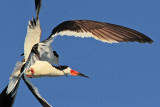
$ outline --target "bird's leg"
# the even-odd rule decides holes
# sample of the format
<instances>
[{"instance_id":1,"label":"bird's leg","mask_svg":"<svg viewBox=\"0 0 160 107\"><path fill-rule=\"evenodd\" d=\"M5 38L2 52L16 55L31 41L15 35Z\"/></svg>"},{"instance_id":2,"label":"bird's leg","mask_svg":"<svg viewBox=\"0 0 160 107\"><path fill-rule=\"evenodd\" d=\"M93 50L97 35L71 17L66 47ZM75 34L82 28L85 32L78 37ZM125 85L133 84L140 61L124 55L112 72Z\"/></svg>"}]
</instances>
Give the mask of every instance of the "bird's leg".
<instances>
[{"instance_id":1,"label":"bird's leg","mask_svg":"<svg viewBox=\"0 0 160 107\"><path fill-rule=\"evenodd\" d=\"M60 65L58 63L58 65L63 72L66 77L67 77L67 75L62 69Z\"/></svg>"}]
</instances>

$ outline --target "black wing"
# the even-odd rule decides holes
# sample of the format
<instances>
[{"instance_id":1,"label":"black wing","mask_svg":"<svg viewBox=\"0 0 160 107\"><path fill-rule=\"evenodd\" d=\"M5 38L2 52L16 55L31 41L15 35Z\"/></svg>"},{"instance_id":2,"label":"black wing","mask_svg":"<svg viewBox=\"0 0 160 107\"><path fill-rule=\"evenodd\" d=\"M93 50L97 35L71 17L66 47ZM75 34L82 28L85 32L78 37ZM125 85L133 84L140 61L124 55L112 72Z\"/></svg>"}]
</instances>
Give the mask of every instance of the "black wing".
<instances>
[{"instance_id":1,"label":"black wing","mask_svg":"<svg viewBox=\"0 0 160 107\"><path fill-rule=\"evenodd\" d=\"M142 43L147 43L145 42L151 43L154 41L145 35L139 32L129 28L118 25L107 23L95 21L87 20L72 20L70 21L66 21L60 24L53 29L51 34L45 41L54 37L58 35L62 35L80 37L84 38L85 37L92 37L98 40L105 42L111 43L128 42L132 42L136 41Z\"/></svg>"},{"instance_id":2,"label":"black wing","mask_svg":"<svg viewBox=\"0 0 160 107\"><path fill-rule=\"evenodd\" d=\"M35 4L36 14L36 20L39 20L39 14L42 2L40 1L42 0L35 0Z\"/></svg>"},{"instance_id":3,"label":"black wing","mask_svg":"<svg viewBox=\"0 0 160 107\"><path fill-rule=\"evenodd\" d=\"M20 80L16 85L14 89L11 93L7 94L7 92L8 84L6 87L2 92L0 95L0 107L12 107L14 103L17 92L17 90L19 86Z\"/></svg>"},{"instance_id":4,"label":"black wing","mask_svg":"<svg viewBox=\"0 0 160 107\"><path fill-rule=\"evenodd\" d=\"M43 106L44 107L53 107L43 98L42 98L38 91L38 90L31 82L28 78L28 77L25 76L25 73L22 77L25 83L29 89L36 98Z\"/></svg>"}]
</instances>

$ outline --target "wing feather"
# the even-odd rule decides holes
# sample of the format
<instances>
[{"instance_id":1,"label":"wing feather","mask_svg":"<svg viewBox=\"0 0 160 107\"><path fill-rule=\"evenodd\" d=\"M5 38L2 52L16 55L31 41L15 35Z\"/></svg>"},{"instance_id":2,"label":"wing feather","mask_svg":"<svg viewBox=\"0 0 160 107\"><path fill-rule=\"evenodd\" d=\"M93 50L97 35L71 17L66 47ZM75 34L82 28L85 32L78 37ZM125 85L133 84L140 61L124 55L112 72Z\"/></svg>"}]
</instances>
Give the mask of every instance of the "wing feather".
<instances>
[{"instance_id":1,"label":"wing feather","mask_svg":"<svg viewBox=\"0 0 160 107\"><path fill-rule=\"evenodd\" d=\"M34 86L28 78L29 77L26 77L25 73L22 77L25 83L29 89L36 98L43 106L44 107L53 107L42 97L41 96L39 92L37 87Z\"/></svg>"},{"instance_id":2,"label":"wing feather","mask_svg":"<svg viewBox=\"0 0 160 107\"><path fill-rule=\"evenodd\" d=\"M32 20L30 20L27 28L27 32L24 44L24 58L26 62L28 58L31 50L32 48L35 44L40 42L41 32L40 22L39 18L39 14L41 6L41 0L35 0L36 15L36 21L32 16Z\"/></svg>"},{"instance_id":3,"label":"wing feather","mask_svg":"<svg viewBox=\"0 0 160 107\"><path fill-rule=\"evenodd\" d=\"M41 32L40 23L39 19L35 21L37 22L35 24L34 21L29 20L31 21L29 21L27 33L24 44L24 58L26 62L28 58L32 48L35 44L40 42Z\"/></svg>"},{"instance_id":4,"label":"wing feather","mask_svg":"<svg viewBox=\"0 0 160 107\"><path fill-rule=\"evenodd\" d=\"M66 21L60 24L53 29L51 34L45 41L49 40L50 39L59 35L63 36L64 35L68 36L83 37L81 38L88 37L92 37L98 40L105 42L111 43L128 42L132 42L136 41L142 43L151 43L154 41L145 35L135 30L125 27L118 25L107 23L95 21L87 20L72 20L70 21Z\"/></svg>"}]
</instances>

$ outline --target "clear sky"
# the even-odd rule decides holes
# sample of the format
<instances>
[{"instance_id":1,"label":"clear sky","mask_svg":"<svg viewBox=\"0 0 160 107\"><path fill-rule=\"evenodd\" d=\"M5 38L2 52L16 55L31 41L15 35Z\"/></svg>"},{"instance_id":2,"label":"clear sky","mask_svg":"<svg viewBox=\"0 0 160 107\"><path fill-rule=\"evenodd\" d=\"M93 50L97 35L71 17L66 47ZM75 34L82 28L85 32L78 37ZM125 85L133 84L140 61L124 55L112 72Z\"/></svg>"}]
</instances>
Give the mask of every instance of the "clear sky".
<instances>
[{"instance_id":1,"label":"clear sky","mask_svg":"<svg viewBox=\"0 0 160 107\"><path fill-rule=\"evenodd\" d=\"M55 78L51 77L45 78L31 79L34 85L38 87L41 94L49 103L55 107L160 107L160 33L160 1L158 0L42 0L42 6L40 14L40 19L42 31L42 40L46 39L50 34L53 28L60 23L67 20L78 19L86 19L112 23L125 26L134 29L143 33L154 40L154 44L126 43L112 44L104 43L91 39L85 39L70 37L57 37L52 45L54 50L56 50L60 56L60 64L69 66L73 69L85 74L91 78L75 77L72 76ZM22 60L21 53L23 53L23 46L24 40L27 30L27 25L29 20L33 15L35 18L35 13L34 0L0 0L0 44L1 48L0 59L1 59L0 66L1 67L0 74L0 91L2 91L8 83L10 74L11 74L16 61ZM37 107L42 106L34 97L25 85L23 81L21 81L14 107Z\"/></svg>"}]
</instances>

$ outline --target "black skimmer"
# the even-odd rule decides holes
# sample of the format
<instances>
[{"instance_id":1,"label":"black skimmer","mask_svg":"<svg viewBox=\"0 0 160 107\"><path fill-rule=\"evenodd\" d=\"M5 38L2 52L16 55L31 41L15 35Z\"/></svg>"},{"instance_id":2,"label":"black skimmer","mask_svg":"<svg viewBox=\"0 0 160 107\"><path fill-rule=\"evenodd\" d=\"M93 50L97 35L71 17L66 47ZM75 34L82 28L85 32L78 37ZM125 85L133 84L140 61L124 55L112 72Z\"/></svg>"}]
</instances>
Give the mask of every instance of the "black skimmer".
<instances>
[{"instance_id":1,"label":"black skimmer","mask_svg":"<svg viewBox=\"0 0 160 107\"><path fill-rule=\"evenodd\" d=\"M36 43L36 46L37 50L39 53L40 60L45 61L47 61L52 64L58 64L59 66L59 57L57 53L52 51L51 43L53 42L53 39L59 35L64 36L64 35L68 36L72 36L84 38L88 38L91 37L97 40L104 42L110 43L129 42L134 42L147 43L151 43L154 41L145 35L135 30L129 28L114 24L101 22L89 20L74 20L66 21L60 24L53 29L51 34L50 35L47 39L40 42L41 31L40 26L39 15L41 4L41 0L35 0L37 13L36 19L35 21L34 17L32 21L29 21L28 29L25 41L24 52L24 56L26 61L29 56L29 54L32 48Z\"/></svg>"},{"instance_id":2,"label":"black skimmer","mask_svg":"<svg viewBox=\"0 0 160 107\"><path fill-rule=\"evenodd\" d=\"M134 42L147 43L151 43L154 41L142 33L141 33L132 29L118 25L107 23L89 20L74 20L66 21L60 24L53 29L51 34L50 35L47 39L40 42L41 30L40 26L39 15L41 4L41 0L35 0L37 14L36 19L35 21L34 17L32 21L29 21L28 29L25 41L24 50L24 55L26 62L27 60L28 58L32 48L34 46L39 54L40 60L45 61L47 61L52 64L56 64L59 65L59 57L57 53L52 51L51 43L53 42L53 39L59 35L64 36L64 35L68 36L72 36L84 38L88 38L91 37L97 40L104 42L110 43L129 42ZM28 65L29 63L29 67L32 63L33 64L31 60L28 60L29 62L25 64Z\"/></svg>"},{"instance_id":3,"label":"black skimmer","mask_svg":"<svg viewBox=\"0 0 160 107\"><path fill-rule=\"evenodd\" d=\"M97 40L104 42L111 43L128 42L132 42L136 41L142 43L151 43L154 41L153 40L141 33L132 29L125 27L113 24L95 21L87 20L74 20L66 21L60 24L53 29L52 32L49 37L45 40L41 42L40 41L41 31L39 17L39 13L41 5L41 0L35 0L36 6L37 16L36 14L36 19L35 21L34 17L32 21L29 21L28 29L25 41L24 52L24 60L25 62L22 68L24 68L20 71L23 72L18 76L18 80L22 77L24 78L24 75L23 75L27 69L29 69L31 65L35 65L33 64L38 60L48 61L49 63L58 64L58 55L53 52L52 53L52 49L50 45L55 37L59 35L63 36L64 35L69 36L73 36L77 37L86 38L91 37ZM32 47L37 45L37 49L32 52L31 51ZM19 81L17 81L16 85L17 83L18 85ZM40 75L40 73L36 75ZM16 87L17 85L13 86ZM55 59L56 57L57 59L57 60Z\"/></svg>"}]
</instances>

